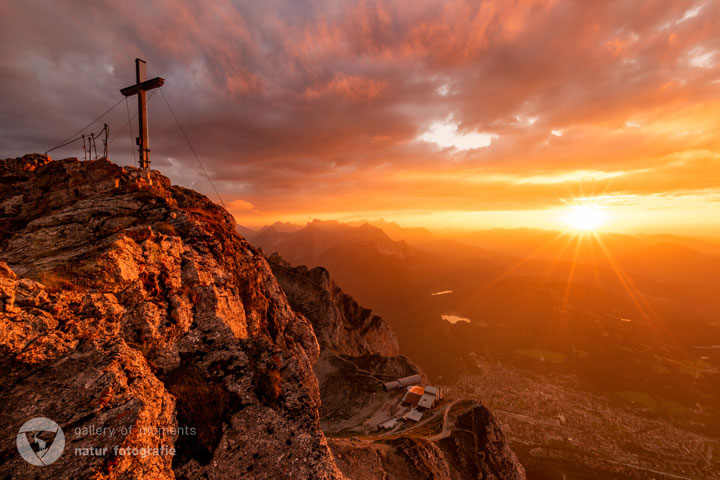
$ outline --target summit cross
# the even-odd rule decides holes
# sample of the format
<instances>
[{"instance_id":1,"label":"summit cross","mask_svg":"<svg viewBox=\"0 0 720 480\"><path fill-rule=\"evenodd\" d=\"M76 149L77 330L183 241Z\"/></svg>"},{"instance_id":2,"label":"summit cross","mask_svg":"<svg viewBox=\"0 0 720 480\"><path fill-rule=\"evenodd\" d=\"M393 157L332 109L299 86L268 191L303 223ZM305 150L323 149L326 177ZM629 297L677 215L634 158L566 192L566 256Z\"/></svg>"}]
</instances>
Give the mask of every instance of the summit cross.
<instances>
[{"instance_id":1,"label":"summit cross","mask_svg":"<svg viewBox=\"0 0 720 480\"><path fill-rule=\"evenodd\" d=\"M143 170L149 170L149 159L148 126L146 100L146 91L161 87L164 83L164 79L158 76L147 81L146 68L146 61L136 58L135 62L136 66L136 84L122 89L119 91L126 97L138 95L138 109L139 135L136 139L139 155L139 167Z\"/></svg>"}]
</instances>

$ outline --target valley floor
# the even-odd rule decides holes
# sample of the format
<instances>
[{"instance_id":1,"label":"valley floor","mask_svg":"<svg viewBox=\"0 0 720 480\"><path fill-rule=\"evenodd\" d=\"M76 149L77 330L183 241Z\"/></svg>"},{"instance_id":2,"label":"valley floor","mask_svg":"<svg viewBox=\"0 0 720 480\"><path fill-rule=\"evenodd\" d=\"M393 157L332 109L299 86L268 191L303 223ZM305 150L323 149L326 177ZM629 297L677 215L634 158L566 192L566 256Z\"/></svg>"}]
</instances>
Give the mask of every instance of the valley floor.
<instances>
[{"instance_id":1,"label":"valley floor","mask_svg":"<svg viewBox=\"0 0 720 480\"><path fill-rule=\"evenodd\" d=\"M567 376L546 377L510 367L478 360L482 374L462 376L455 384L443 387L447 398L472 398L483 402L500 420L513 448L528 471L528 479L592 479L596 478L641 479L720 479L720 438L694 433L662 419L652 418L611 402L608 398L584 391L577 379Z\"/></svg>"}]
</instances>

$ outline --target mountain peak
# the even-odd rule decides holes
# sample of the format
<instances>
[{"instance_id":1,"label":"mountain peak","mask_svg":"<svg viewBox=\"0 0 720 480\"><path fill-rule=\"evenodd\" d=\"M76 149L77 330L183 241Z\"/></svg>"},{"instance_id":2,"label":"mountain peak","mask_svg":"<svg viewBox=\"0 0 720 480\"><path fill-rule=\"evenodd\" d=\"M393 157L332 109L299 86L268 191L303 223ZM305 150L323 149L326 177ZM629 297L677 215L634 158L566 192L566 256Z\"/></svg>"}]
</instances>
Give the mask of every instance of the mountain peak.
<instances>
[{"instance_id":1,"label":"mountain peak","mask_svg":"<svg viewBox=\"0 0 720 480\"><path fill-rule=\"evenodd\" d=\"M353 404L360 406L383 393L379 379L418 372L410 360L398 355L397 339L387 323L340 290L324 269L295 268L277 261L278 277L262 255L236 232L233 216L201 194L173 184L159 172L119 166L106 160L82 161L73 158L54 161L43 155L31 155L0 161L0 362L0 414L6 421L0 431L0 450L12 453L20 426L34 417L50 418L63 428L69 447L56 462L37 471L19 455L5 455L0 471L2 478L212 478L345 479L321 426L328 424L320 409L347 416L346 404L332 391L354 391ZM415 441L411 449L397 445L395 457L436 452L433 466L414 460L412 466L429 479L450 468L459 468L451 478L464 478L476 471L508 473L503 478L523 479L522 471L493 418L484 416L474 427L478 435L468 441L464 433L449 436L456 446L443 452L430 440ZM72 455L73 450L110 452L165 447L168 455ZM352 368L378 372L372 382L348 382ZM477 454L478 443L488 428L496 440L479 445L489 456ZM117 432L114 436L83 434L88 431ZM368 439L365 446L382 445ZM389 478L399 478L388 468Z\"/></svg>"},{"instance_id":2,"label":"mountain peak","mask_svg":"<svg viewBox=\"0 0 720 480\"><path fill-rule=\"evenodd\" d=\"M177 451L175 456L77 457L67 453L57 462L44 468L36 478L86 478L103 473L111 478L198 478L205 475L289 478L341 478L318 424L319 389L311 368L320 351L309 321L292 310L264 258L234 231L233 216L200 194L174 185L158 172L143 172L106 161L51 160L41 156L0 161L0 261L4 262L0 279L0 361L5 365L1 382L0 413L9 421L3 429L2 451L12 451L18 427L31 417L42 416L61 424L74 448L103 448L170 445ZM2 473L27 478L29 465L18 455L5 458ZM127 432L113 436L94 437L73 434L89 427ZM276 468L276 459L288 454L303 460L286 473ZM167 434L186 426L187 435ZM32 398L44 398L43 403L27 402ZM242 446L240 455L228 445Z\"/></svg>"}]
</instances>

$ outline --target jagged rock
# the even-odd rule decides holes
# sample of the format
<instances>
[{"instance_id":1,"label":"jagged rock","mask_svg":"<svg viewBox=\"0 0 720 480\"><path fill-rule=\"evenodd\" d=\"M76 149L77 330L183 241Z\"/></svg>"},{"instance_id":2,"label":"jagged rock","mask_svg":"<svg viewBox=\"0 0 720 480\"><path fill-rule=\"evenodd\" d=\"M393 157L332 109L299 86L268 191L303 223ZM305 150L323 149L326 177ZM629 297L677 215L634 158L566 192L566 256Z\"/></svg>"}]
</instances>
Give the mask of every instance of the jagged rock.
<instances>
[{"instance_id":1,"label":"jagged rock","mask_svg":"<svg viewBox=\"0 0 720 480\"><path fill-rule=\"evenodd\" d=\"M173 185L157 172L147 174L105 161L79 162L75 159L51 161L46 157L35 155L0 162L0 261L0 366L0 414L4 420L0 442L0 478L27 478L342 478L319 427L319 390L312 368L320 350L308 320L291 309L265 260L235 232L233 217L200 194ZM18 456L14 438L24 421L40 415L55 420L65 429L66 449L58 461L41 469L30 465ZM126 456L113 454L113 447L176 447L176 455ZM76 448L108 448L110 453L98 456L76 455ZM82 435L89 427L115 435Z\"/></svg>"},{"instance_id":2,"label":"jagged rock","mask_svg":"<svg viewBox=\"0 0 720 480\"><path fill-rule=\"evenodd\" d=\"M331 438L330 444L340 469L354 480L411 479L441 479L474 480L478 479L511 480L525 480L525 471L509 448L501 428L490 412L484 406L471 402L455 420L455 425L450 435L438 441L414 437L402 437L371 442L355 439Z\"/></svg>"},{"instance_id":3,"label":"jagged rock","mask_svg":"<svg viewBox=\"0 0 720 480\"><path fill-rule=\"evenodd\" d=\"M268 258L272 270L285 292L292 307L310 319L321 347L325 350L331 350L340 354L355 356L374 353L385 356L399 355L399 348L395 334L388 323L368 309L360 306L351 296L344 292L340 288L331 278L327 270L321 267L310 269L304 266L293 267L276 254Z\"/></svg>"},{"instance_id":4,"label":"jagged rock","mask_svg":"<svg viewBox=\"0 0 720 480\"><path fill-rule=\"evenodd\" d=\"M411 479L432 480L450 480L454 478L448 465L443 453L435 443L419 439L402 437L397 439L370 443L357 440L336 438L330 440L331 447L336 458L338 466L355 480Z\"/></svg>"},{"instance_id":5,"label":"jagged rock","mask_svg":"<svg viewBox=\"0 0 720 480\"><path fill-rule=\"evenodd\" d=\"M378 392L381 382L420 370L398 352L397 340L386 323L343 293L323 269L295 269L274 260L275 276L264 257L235 232L234 220L227 212L196 192L173 185L157 172L143 172L106 161L52 160L36 154L0 161L0 413L0 478L189 479L298 479L391 478L490 478L524 478L507 473L518 466L495 421L486 410L458 417L457 432L438 441L400 437L390 441L331 440L340 464L339 469L320 424L351 419ZM66 450L56 462L40 468L24 462L14 444L21 424L34 417L48 417L65 430ZM344 451L369 461L361 466L345 456ZM142 449L154 448L161 453L141 455Z\"/></svg>"},{"instance_id":6,"label":"jagged rock","mask_svg":"<svg viewBox=\"0 0 720 480\"><path fill-rule=\"evenodd\" d=\"M267 260L293 308L309 318L320 344L320 357L314 367L321 391L321 421L338 466L343 473L354 480L418 479L454 479L458 480L485 479L521 480L525 478L524 469L510 449L498 422L486 408L477 402L455 402L451 409L452 425L447 433L442 432L422 438L397 434L390 440L362 440L345 438L350 434L364 434L367 427L365 421L387 403L388 398L399 393L385 392L381 387L384 382L419 373L426 383L427 379L416 365L400 354L396 339L389 325L381 318L359 305L338 287L324 268L294 267L274 253ZM383 336L390 336L392 343L382 340Z\"/></svg>"},{"instance_id":7,"label":"jagged rock","mask_svg":"<svg viewBox=\"0 0 720 480\"><path fill-rule=\"evenodd\" d=\"M525 478L525 472L513 453L498 422L489 410L481 404L475 403L456 418L451 435L440 440L439 444L452 466L463 478L470 479L481 478L511 480L521 480Z\"/></svg>"},{"instance_id":8,"label":"jagged rock","mask_svg":"<svg viewBox=\"0 0 720 480\"><path fill-rule=\"evenodd\" d=\"M321 348L320 357L313 369L320 383L321 403L321 420L326 429L332 421L334 425L351 424L385 396L381 388L383 383L420 372L419 368L406 357L399 354L399 348L396 337L388 323L368 309L361 306L332 280L327 270L321 267L310 269L304 266L294 267L275 253L268 258L272 270L285 293L293 309L305 315L310 321Z\"/></svg>"},{"instance_id":9,"label":"jagged rock","mask_svg":"<svg viewBox=\"0 0 720 480\"><path fill-rule=\"evenodd\" d=\"M322 354L313 369L319 381L322 402L320 410L321 423L326 431L341 431L345 425L359 423L368 412L373 410L387 400L388 394L382 390L382 384L400 378L420 373L420 369L406 357L401 355L387 357L376 354L371 355L351 356L330 353Z\"/></svg>"}]
</instances>

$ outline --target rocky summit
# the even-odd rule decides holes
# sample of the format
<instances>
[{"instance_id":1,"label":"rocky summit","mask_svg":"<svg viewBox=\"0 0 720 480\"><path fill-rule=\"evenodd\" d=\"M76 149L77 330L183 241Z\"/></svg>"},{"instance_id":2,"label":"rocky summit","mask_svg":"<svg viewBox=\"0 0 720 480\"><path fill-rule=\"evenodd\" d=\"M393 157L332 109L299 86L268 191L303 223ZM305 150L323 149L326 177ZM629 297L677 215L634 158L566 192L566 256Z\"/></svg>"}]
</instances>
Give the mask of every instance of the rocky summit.
<instances>
[{"instance_id":1,"label":"rocky summit","mask_svg":"<svg viewBox=\"0 0 720 480\"><path fill-rule=\"evenodd\" d=\"M44 155L0 160L0 426L0 478L205 479L525 478L493 415L479 403L458 401L447 407L441 430L423 437L398 430L388 437L361 430L369 424L369 407L385 400L380 384L406 374L423 374L410 360L400 355L394 334L387 324L335 285L324 270L293 267L277 257L268 260L236 233L233 217L199 193L172 184L165 176L101 160L84 162L73 159L54 161ZM40 417L54 421L63 431L23 432L27 421ZM38 467L18 452L20 443L31 443ZM50 458L53 448L65 441L59 458Z\"/></svg>"}]
</instances>

